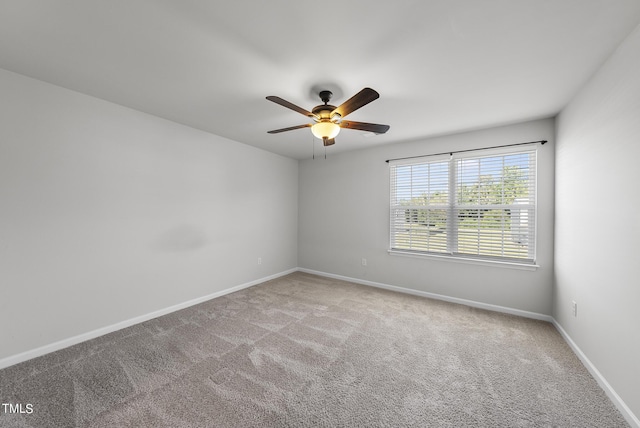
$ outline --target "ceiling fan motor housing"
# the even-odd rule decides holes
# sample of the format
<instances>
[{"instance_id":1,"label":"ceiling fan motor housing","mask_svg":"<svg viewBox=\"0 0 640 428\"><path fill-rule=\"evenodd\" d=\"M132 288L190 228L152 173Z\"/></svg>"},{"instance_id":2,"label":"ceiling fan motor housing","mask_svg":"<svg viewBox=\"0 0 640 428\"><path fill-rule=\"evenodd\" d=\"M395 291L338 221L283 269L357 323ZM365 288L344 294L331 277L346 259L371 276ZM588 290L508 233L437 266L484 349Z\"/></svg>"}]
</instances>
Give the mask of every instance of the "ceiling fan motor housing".
<instances>
[{"instance_id":1,"label":"ceiling fan motor housing","mask_svg":"<svg viewBox=\"0 0 640 428\"><path fill-rule=\"evenodd\" d=\"M312 113L317 116L319 120L326 119L331 119L331 112L336 109L336 107L331 105L325 104L321 105L318 105L312 109Z\"/></svg>"},{"instance_id":2,"label":"ceiling fan motor housing","mask_svg":"<svg viewBox=\"0 0 640 428\"><path fill-rule=\"evenodd\" d=\"M326 121L330 120L334 122L339 122L341 117L338 113L330 114L338 107L328 104L328 103L332 97L332 91L324 90L319 92L319 96L324 104L316 106L312 109L312 113L316 116L315 120L319 122L322 121Z\"/></svg>"}]
</instances>

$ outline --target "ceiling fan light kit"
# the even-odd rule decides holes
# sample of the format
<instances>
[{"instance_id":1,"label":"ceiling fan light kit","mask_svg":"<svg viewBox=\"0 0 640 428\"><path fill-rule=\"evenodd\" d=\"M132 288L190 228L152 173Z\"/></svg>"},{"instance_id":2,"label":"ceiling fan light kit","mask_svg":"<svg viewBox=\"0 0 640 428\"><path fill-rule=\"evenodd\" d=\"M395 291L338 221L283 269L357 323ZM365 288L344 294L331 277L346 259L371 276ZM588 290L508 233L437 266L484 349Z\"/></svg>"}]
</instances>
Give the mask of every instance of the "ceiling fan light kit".
<instances>
[{"instance_id":1,"label":"ceiling fan light kit","mask_svg":"<svg viewBox=\"0 0 640 428\"><path fill-rule=\"evenodd\" d=\"M302 128L311 127L312 134L317 138L323 140L324 147L335 144L335 138L339 133L341 128L348 128L382 134L387 132L391 128L387 125L359 122L352 122L343 121L343 118L354 111L379 98L379 94L374 90L370 88L365 88L338 107L328 104L332 96L332 92L326 90L320 91L319 96L324 104L319 105L313 108L311 112L308 111L283 99L276 96L268 96L266 99L288 108L304 115L314 120L317 123L311 124L306 124L269 131L268 133L273 134Z\"/></svg>"},{"instance_id":2,"label":"ceiling fan light kit","mask_svg":"<svg viewBox=\"0 0 640 428\"><path fill-rule=\"evenodd\" d=\"M322 121L312 125L311 130L313 134L316 138L321 139L327 138L332 139L336 137L339 133L340 129L339 125L331 121Z\"/></svg>"}]
</instances>

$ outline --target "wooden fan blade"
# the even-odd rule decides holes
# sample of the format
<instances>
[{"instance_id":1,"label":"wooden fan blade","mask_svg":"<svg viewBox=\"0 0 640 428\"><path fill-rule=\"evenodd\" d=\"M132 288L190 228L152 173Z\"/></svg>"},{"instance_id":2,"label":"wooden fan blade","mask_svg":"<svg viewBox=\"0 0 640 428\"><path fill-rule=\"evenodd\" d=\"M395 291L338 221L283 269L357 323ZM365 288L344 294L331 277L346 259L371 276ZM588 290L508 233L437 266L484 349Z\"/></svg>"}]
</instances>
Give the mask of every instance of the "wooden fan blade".
<instances>
[{"instance_id":1,"label":"wooden fan blade","mask_svg":"<svg viewBox=\"0 0 640 428\"><path fill-rule=\"evenodd\" d=\"M316 117L314 114L300 107L281 98L276 96L267 96L266 99L280 105L295 111L309 117Z\"/></svg>"},{"instance_id":2,"label":"wooden fan blade","mask_svg":"<svg viewBox=\"0 0 640 428\"><path fill-rule=\"evenodd\" d=\"M335 144L335 139L330 139L325 137L324 139L323 137L323 143L325 147L330 146Z\"/></svg>"},{"instance_id":3,"label":"wooden fan blade","mask_svg":"<svg viewBox=\"0 0 640 428\"><path fill-rule=\"evenodd\" d=\"M372 132L378 134L383 134L387 132L391 127L388 125L377 124L360 122L350 121L343 121L338 124L342 128L358 130L367 131Z\"/></svg>"},{"instance_id":4,"label":"wooden fan blade","mask_svg":"<svg viewBox=\"0 0 640 428\"><path fill-rule=\"evenodd\" d=\"M274 130L268 131L268 133L273 134L284 132L288 131L293 130L310 127L313 125L311 124L303 124L305 125L300 125L291 127Z\"/></svg>"},{"instance_id":5,"label":"wooden fan blade","mask_svg":"<svg viewBox=\"0 0 640 428\"><path fill-rule=\"evenodd\" d=\"M370 88L365 88L349 99L331 112L331 116L337 113L343 118L352 112L375 100L375 99L379 98L379 94L374 90Z\"/></svg>"}]
</instances>

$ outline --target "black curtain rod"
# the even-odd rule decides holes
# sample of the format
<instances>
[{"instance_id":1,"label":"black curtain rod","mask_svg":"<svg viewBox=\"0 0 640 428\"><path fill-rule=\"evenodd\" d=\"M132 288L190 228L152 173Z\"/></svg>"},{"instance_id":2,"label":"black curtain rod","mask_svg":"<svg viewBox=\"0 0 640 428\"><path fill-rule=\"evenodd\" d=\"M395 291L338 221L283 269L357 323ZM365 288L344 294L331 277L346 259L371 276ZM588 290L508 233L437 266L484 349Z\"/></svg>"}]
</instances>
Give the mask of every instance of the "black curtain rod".
<instances>
[{"instance_id":1,"label":"black curtain rod","mask_svg":"<svg viewBox=\"0 0 640 428\"><path fill-rule=\"evenodd\" d=\"M433 154L423 155L407 157L391 159L386 160L385 162L388 163L391 161L411 159L430 156L435 156L448 154L452 155L455 153L459 153L491 149L523 145L534 144L541 143L539 144L543 145L549 141L545 140L540 140L536 141L527 142L502 145L489 147L470 149L465 150L453 151L446 152Z\"/></svg>"}]
</instances>

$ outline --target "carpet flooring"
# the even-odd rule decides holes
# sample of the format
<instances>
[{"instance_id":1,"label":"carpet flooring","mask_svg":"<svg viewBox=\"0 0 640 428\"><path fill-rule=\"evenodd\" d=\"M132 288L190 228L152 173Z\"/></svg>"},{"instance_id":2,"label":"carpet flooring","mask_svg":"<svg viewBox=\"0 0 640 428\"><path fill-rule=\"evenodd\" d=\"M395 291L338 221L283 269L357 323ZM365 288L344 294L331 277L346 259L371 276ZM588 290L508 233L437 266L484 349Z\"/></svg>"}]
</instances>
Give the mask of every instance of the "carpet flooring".
<instances>
[{"instance_id":1,"label":"carpet flooring","mask_svg":"<svg viewBox=\"0 0 640 428\"><path fill-rule=\"evenodd\" d=\"M32 404L32 414L0 412L0 427L447 427L627 427L627 423L551 324L297 272L1 370L0 375L0 402Z\"/></svg>"}]
</instances>

